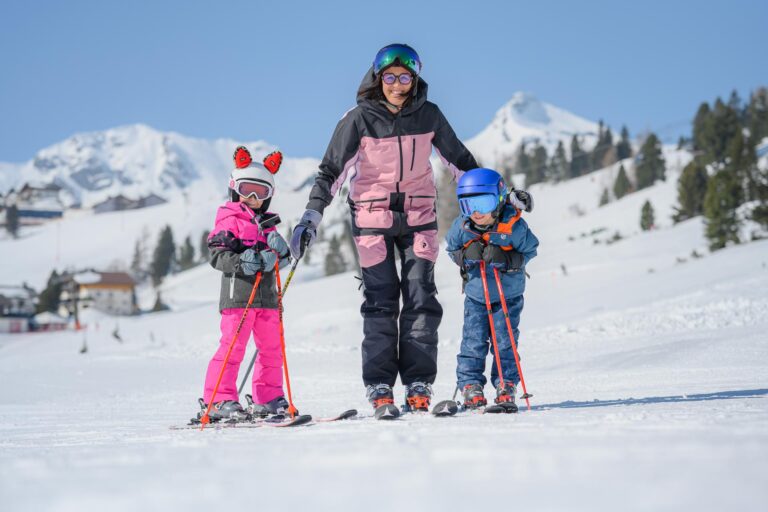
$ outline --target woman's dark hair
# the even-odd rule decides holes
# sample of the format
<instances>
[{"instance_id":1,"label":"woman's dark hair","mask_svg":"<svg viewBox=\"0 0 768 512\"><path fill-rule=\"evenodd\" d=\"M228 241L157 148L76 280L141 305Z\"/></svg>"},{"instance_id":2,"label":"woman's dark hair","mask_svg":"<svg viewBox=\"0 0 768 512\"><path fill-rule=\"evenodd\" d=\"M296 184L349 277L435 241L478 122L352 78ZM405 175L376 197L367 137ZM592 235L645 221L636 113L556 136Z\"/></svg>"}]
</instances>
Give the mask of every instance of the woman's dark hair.
<instances>
[{"instance_id":1,"label":"woman's dark hair","mask_svg":"<svg viewBox=\"0 0 768 512\"><path fill-rule=\"evenodd\" d=\"M391 65L386 68L382 69L378 75L376 75L374 81L367 85L363 84L357 91L357 98L361 97L375 102L386 101L386 99L383 93L381 77L385 70L394 66L403 66L399 59L396 59ZM416 93L417 87L418 76L413 75L412 87L409 96L404 103L403 107L408 106Z\"/></svg>"},{"instance_id":2,"label":"woman's dark hair","mask_svg":"<svg viewBox=\"0 0 768 512\"><path fill-rule=\"evenodd\" d=\"M362 84L357 93L357 97L362 97L369 100L378 101L385 99L383 93L382 87L381 74L378 74L375 78L373 82L367 85L366 84Z\"/></svg>"}]
</instances>

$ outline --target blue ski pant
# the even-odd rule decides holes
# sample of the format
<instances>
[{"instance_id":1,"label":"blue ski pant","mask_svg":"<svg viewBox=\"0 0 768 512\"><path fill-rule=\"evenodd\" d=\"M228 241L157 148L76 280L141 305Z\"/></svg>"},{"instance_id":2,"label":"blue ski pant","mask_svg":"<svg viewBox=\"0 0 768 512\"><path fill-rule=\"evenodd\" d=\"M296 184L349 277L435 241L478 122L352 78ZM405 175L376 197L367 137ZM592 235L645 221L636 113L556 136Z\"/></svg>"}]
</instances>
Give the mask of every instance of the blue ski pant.
<instances>
[{"instance_id":1,"label":"blue ski pant","mask_svg":"<svg viewBox=\"0 0 768 512\"><path fill-rule=\"evenodd\" d=\"M461 390L465 385L478 383L484 386L487 380L484 374L486 359L489 353L494 356L489 322L486 305L465 296L463 335L459 353L457 357L457 383ZM492 314L504 380L518 385L519 376L504 316L504 312L500 302L496 302L492 307ZM507 299L507 306L517 348L519 341L519 324L524 301L523 295ZM495 357L491 357L491 383L494 387L498 387L499 379Z\"/></svg>"}]
</instances>

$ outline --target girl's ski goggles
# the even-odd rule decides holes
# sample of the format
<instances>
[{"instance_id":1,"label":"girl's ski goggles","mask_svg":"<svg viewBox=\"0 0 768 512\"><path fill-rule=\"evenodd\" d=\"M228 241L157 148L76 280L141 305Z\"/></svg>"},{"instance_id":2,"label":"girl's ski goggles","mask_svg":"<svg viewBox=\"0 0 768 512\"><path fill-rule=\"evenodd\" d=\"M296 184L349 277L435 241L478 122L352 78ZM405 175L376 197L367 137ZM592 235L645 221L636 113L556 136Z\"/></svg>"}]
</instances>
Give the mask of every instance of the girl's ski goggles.
<instances>
[{"instance_id":1,"label":"girl's ski goggles","mask_svg":"<svg viewBox=\"0 0 768 512\"><path fill-rule=\"evenodd\" d=\"M233 190L239 195L243 197L252 197L261 200L265 200L271 197L273 192L273 188L269 184L259 181L238 180L234 184Z\"/></svg>"},{"instance_id":2,"label":"girl's ski goggles","mask_svg":"<svg viewBox=\"0 0 768 512\"><path fill-rule=\"evenodd\" d=\"M462 214L467 217L471 216L473 212L478 212L482 214L487 214L495 211L499 204L499 199L497 196L489 194L480 194L482 195L465 196L459 197L459 203Z\"/></svg>"},{"instance_id":3,"label":"girl's ski goggles","mask_svg":"<svg viewBox=\"0 0 768 512\"><path fill-rule=\"evenodd\" d=\"M393 85L397 81L403 85L407 85L411 83L414 77L409 73L403 73L399 75L392 73L387 72L382 74L382 80L385 84L389 85Z\"/></svg>"},{"instance_id":4,"label":"girl's ski goggles","mask_svg":"<svg viewBox=\"0 0 768 512\"><path fill-rule=\"evenodd\" d=\"M411 48L405 45L395 44L383 48L377 53L373 62L374 73L377 74L382 70L391 65L397 60L404 66L409 69L415 74L419 74L422 67L418 54Z\"/></svg>"}]
</instances>

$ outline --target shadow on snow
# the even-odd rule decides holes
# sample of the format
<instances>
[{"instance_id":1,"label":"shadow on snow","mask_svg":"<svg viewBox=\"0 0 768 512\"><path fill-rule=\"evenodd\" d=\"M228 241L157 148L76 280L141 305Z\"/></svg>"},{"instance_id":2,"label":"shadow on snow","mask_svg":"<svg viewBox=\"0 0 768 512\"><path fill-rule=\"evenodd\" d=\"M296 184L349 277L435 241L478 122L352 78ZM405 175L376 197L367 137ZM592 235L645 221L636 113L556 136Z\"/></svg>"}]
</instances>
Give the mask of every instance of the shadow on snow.
<instances>
[{"instance_id":1,"label":"shadow on snow","mask_svg":"<svg viewBox=\"0 0 768 512\"><path fill-rule=\"evenodd\" d=\"M533 405L532 410L543 410L561 408L579 408L602 407L624 405L637 405L686 402L751 398L756 398L768 395L768 389L753 389L751 390L745 390L725 391L702 394L648 397L642 398L632 398L609 400L597 400L577 402L575 401L569 401L553 404Z\"/></svg>"}]
</instances>

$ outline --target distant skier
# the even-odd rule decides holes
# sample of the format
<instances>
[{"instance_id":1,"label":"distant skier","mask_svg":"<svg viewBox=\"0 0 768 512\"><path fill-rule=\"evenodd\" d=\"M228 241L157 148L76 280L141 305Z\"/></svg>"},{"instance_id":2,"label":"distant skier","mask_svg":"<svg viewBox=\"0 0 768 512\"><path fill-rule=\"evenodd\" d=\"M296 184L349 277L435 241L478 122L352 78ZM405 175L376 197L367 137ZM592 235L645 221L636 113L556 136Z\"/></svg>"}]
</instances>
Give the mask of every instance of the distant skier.
<instances>
[{"instance_id":1,"label":"distant skier","mask_svg":"<svg viewBox=\"0 0 768 512\"><path fill-rule=\"evenodd\" d=\"M490 304L503 379L499 378L496 363L491 368L491 382L496 390L496 403L514 403L517 383L520 379L511 345L494 269L498 272L515 339L519 343L518 327L523 306L523 294L525 287L525 265L537 254L538 240L521 217L521 210L525 207L514 194L509 193L501 176L495 170L480 168L465 173L458 182L457 193L461 214L453 223L446 237L448 251L451 258L459 267L464 283L463 290L465 294L463 335L457 362L457 383L462 392L464 405L470 409L487 405L483 390L486 382L484 370L492 334L486 304ZM485 266L485 284L481 271L481 265Z\"/></svg>"},{"instance_id":2,"label":"distant skier","mask_svg":"<svg viewBox=\"0 0 768 512\"><path fill-rule=\"evenodd\" d=\"M434 147L449 171L457 178L466 170L477 167L476 160L461 142L438 107L427 100L427 84L421 76L422 63L415 50L405 44L391 44L378 51L358 90L356 107L347 112L335 129L309 197L307 209L293 232L291 250L294 257L301 257L306 247L313 243L324 210L345 182L348 172L352 175L348 200L352 215L352 228L361 267L365 298L361 308L364 325L362 348L362 369L367 398L374 407L394 404L393 387L399 375L406 389L406 403L413 409L428 409L437 368L437 331L443 311L437 299L433 271L439 248L436 213L436 189L430 158ZM398 257L401 264L401 276L394 263Z\"/></svg>"},{"instance_id":3,"label":"distant skier","mask_svg":"<svg viewBox=\"0 0 768 512\"><path fill-rule=\"evenodd\" d=\"M262 229L260 222L275 215L267 211L275 189L273 175L279 168L283 155L274 152L264 160L265 165L253 161L247 149L241 146L234 153L235 167L231 172L229 184L230 200L218 208L214 227L208 238L211 265L222 273L219 308L221 315L221 332L220 345L210 362L206 373L203 402L207 405L210 401L227 352L248 301L257 273L262 273L260 284L228 360L209 415L211 420L232 419L239 420L246 419L249 413L278 413L288 409L288 404L283 392L281 352L277 292L274 273L276 261L281 269L290 263L289 246L273 226ZM245 411L239 402L236 378L252 332L258 351L252 378L252 395L257 411Z\"/></svg>"}]
</instances>

